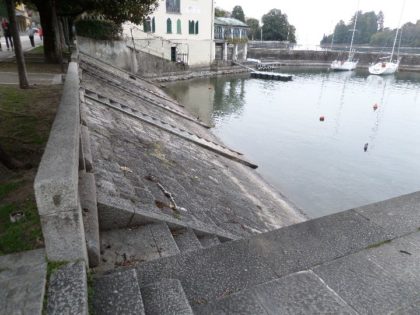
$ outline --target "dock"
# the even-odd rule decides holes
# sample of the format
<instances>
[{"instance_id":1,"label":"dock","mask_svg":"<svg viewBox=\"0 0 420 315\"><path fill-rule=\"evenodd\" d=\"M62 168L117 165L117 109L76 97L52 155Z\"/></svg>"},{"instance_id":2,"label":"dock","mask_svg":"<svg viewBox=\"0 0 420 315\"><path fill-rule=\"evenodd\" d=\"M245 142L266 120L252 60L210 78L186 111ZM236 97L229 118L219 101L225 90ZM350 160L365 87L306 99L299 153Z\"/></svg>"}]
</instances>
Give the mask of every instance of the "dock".
<instances>
[{"instance_id":1,"label":"dock","mask_svg":"<svg viewBox=\"0 0 420 315\"><path fill-rule=\"evenodd\" d=\"M251 77L254 78L268 79L282 81L291 81L292 79L292 75L283 74L274 72L252 71L254 72L251 72Z\"/></svg>"}]
</instances>

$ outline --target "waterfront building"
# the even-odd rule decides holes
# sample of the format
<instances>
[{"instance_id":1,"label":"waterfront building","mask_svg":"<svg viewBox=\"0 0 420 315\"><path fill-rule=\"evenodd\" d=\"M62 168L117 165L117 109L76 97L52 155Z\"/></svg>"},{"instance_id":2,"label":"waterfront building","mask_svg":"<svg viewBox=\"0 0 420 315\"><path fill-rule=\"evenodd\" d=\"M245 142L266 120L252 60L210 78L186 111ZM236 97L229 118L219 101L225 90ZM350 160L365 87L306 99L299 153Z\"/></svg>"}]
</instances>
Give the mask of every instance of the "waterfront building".
<instances>
[{"instance_id":1,"label":"waterfront building","mask_svg":"<svg viewBox=\"0 0 420 315\"><path fill-rule=\"evenodd\" d=\"M133 24L126 24L124 28L124 32L127 37L132 37L134 43L137 49L174 62L181 63L191 66L208 66L213 62L215 53L214 48L213 36L214 28L214 5L213 0L159 0L157 9L149 16L144 20L143 25L135 27Z\"/></svg>"},{"instance_id":2,"label":"waterfront building","mask_svg":"<svg viewBox=\"0 0 420 315\"><path fill-rule=\"evenodd\" d=\"M248 47L248 34L249 26L241 21L233 18L217 17L214 22L215 59L217 60L232 61L239 61L246 60Z\"/></svg>"}]
</instances>

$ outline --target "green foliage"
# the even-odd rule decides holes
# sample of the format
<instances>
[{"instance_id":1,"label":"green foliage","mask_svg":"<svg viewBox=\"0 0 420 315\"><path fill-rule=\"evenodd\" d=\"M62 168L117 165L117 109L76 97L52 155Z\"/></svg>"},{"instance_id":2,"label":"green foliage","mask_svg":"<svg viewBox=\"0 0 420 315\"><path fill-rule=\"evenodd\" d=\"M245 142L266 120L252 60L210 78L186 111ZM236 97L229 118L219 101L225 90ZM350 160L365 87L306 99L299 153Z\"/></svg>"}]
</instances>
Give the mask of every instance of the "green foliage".
<instances>
[{"instance_id":1,"label":"green foliage","mask_svg":"<svg viewBox=\"0 0 420 315\"><path fill-rule=\"evenodd\" d=\"M263 25L263 40L274 40L283 41L288 40L293 43L297 42L296 41L295 33L296 29L293 25L289 24L287 15L282 13L280 9L271 9L267 14L263 15L262 19Z\"/></svg>"},{"instance_id":2,"label":"green foliage","mask_svg":"<svg viewBox=\"0 0 420 315\"><path fill-rule=\"evenodd\" d=\"M253 18L248 18L246 21L246 23L250 28L248 36L252 40L260 39L261 34L259 22L257 19Z\"/></svg>"},{"instance_id":3,"label":"green foliage","mask_svg":"<svg viewBox=\"0 0 420 315\"><path fill-rule=\"evenodd\" d=\"M87 37L100 40L115 40L119 39L122 32L122 29L120 25L118 25L112 21L107 20L87 19L83 19L76 21L75 26L76 26L77 34L81 36Z\"/></svg>"},{"instance_id":4,"label":"green foliage","mask_svg":"<svg viewBox=\"0 0 420 315\"><path fill-rule=\"evenodd\" d=\"M242 7L237 5L237 6L234 7L232 11L231 17L241 21L244 22L245 22L245 15L243 10Z\"/></svg>"},{"instance_id":5,"label":"green foliage","mask_svg":"<svg viewBox=\"0 0 420 315\"><path fill-rule=\"evenodd\" d=\"M227 41L229 44L243 44L249 41L248 40L247 38L231 38L227 39Z\"/></svg>"},{"instance_id":6,"label":"green foliage","mask_svg":"<svg viewBox=\"0 0 420 315\"><path fill-rule=\"evenodd\" d=\"M215 11L215 17L229 17L230 15L230 13L229 12L224 10L220 8L217 8L216 6Z\"/></svg>"},{"instance_id":7,"label":"green foliage","mask_svg":"<svg viewBox=\"0 0 420 315\"><path fill-rule=\"evenodd\" d=\"M0 206L0 255L34 249L42 246L42 235L39 218L35 201L30 199L22 203L15 203L3 205ZM24 218L17 222L13 223L10 220L10 214L20 210L24 214Z\"/></svg>"},{"instance_id":8,"label":"green foliage","mask_svg":"<svg viewBox=\"0 0 420 315\"><path fill-rule=\"evenodd\" d=\"M373 11L364 13L359 10L352 18L348 25L341 20L336 24L334 32L334 44L349 44L350 42L356 14L358 14L354 44L369 44L375 46L392 46L393 44L397 29L384 28L384 16L381 10L377 15ZM408 23L402 26L401 46L420 47L420 19L416 24ZM333 34L327 36L325 34L320 44L330 44L332 40Z\"/></svg>"}]
</instances>

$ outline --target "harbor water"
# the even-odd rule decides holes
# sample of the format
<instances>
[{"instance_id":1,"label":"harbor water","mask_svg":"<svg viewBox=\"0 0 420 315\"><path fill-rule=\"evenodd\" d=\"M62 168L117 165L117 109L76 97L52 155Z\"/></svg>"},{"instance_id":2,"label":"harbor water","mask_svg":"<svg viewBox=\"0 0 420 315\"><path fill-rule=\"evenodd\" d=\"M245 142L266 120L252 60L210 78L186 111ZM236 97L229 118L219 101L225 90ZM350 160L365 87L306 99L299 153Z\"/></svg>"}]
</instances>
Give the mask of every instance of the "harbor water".
<instances>
[{"instance_id":1,"label":"harbor water","mask_svg":"<svg viewBox=\"0 0 420 315\"><path fill-rule=\"evenodd\" d=\"M167 91L187 107L189 111L205 122L214 125L213 132L226 144L242 152L251 160L259 165L258 172L279 191L311 217L317 217L420 190L420 73L400 73L386 77L370 76L364 72L334 73L322 70L297 70L287 69L288 73L293 74L293 81L285 82L251 78L247 75L183 81L167 84Z\"/></svg>"}]
</instances>

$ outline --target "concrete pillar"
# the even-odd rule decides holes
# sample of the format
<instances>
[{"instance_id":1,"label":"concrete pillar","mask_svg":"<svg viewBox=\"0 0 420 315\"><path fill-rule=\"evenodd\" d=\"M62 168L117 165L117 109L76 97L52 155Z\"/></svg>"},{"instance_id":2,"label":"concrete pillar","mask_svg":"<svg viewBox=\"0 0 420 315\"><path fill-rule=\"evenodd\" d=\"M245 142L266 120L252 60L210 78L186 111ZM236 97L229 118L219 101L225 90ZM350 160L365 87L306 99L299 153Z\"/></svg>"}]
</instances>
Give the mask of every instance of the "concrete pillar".
<instances>
[{"instance_id":1,"label":"concrete pillar","mask_svg":"<svg viewBox=\"0 0 420 315\"><path fill-rule=\"evenodd\" d=\"M138 72L138 67L137 54L135 50L131 48L130 53L131 51L130 56L131 57L130 68L131 72L135 74Z\"/></svg>"},{"instance_id":2,"label":"concrete pillar","mask_svg":"<svg viewBox=\"0 0 420 315\"><path fill-rule=\"evenodd\" d=\"M234 47L234 52L232 60L235 60L235 62L238 58L238 44L235 44Z\"/></svg>"},{"instance_id":3,"label":"concrete pillar","mask_svg":"<svg viewBox=\"0 0 420 315\"><path fill-rule=\"evenodd\" d=\"M245 61L247 58L248 44L248 42L247 42L245 43L244 44L244 50L243 57Z\"/></svg>"},{"instance_id":4,"label":"concrete pillar","mask_svg":"<svg viewBox=\"0 0 420 315\"><path fill-rule=\"evenodd\" d=\"M226 42L224 42L223 47L223 60L226 61L227 61L228 57L228 43Z\"/></svg>"}]
</instances>

